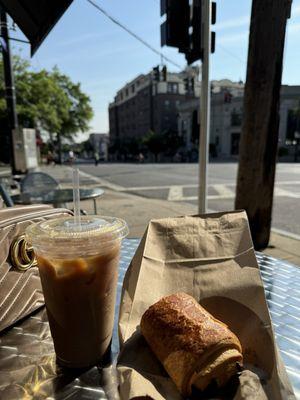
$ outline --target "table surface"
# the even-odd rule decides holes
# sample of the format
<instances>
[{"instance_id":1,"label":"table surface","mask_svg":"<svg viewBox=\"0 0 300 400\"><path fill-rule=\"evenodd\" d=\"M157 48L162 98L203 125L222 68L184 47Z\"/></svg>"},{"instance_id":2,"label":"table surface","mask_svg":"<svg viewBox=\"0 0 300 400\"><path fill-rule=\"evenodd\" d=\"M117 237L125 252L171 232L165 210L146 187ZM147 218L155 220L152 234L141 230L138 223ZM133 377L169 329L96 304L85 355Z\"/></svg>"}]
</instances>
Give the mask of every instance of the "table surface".
<instances>
[{"instance_id":1,"label":"table surface","mask_svg":"<svg viewBox=\"0 0 300 400\"><path fill-rule=\"evenodd\" d=\"M31 193L25 192L17 195L11 196L13 200L16 204L21 204L44 203L48 204L67 203L73 201L73 189L69 188L59 189L60 188L52 190L45 192L35 193ZM97 188L89 188L87 189L80 189L80 199L83 200L96 198L100 196L104 193L104 190Z\"/></svg>"},{"instance_id":2,"label":"table surface","mask_svg":"<svg viewBox=\"0 0 300 400\"><path fill-rule=\"evenodd\" d=\"M109 364L102 369L95 367L79 372L65 372L56 366L52 339L50 333L45 308L11 328L0 336L0 397L7 400L22 398L47 399L106 399L113 400L118 399L117 386L117 380L114 366ZM300 268L287 262L270 257L261 253L256 253L265 288L266 296L275 331L277 342L290 379L297 397L300 398ZM118 351L118 338L117 327L118 305L120 301L122 284L125 273L139 243L139 239L127 239L123 242L120 265L118 284L116 314L112 346L112 355L114 360Z\"/></svg>"}]
</instances>

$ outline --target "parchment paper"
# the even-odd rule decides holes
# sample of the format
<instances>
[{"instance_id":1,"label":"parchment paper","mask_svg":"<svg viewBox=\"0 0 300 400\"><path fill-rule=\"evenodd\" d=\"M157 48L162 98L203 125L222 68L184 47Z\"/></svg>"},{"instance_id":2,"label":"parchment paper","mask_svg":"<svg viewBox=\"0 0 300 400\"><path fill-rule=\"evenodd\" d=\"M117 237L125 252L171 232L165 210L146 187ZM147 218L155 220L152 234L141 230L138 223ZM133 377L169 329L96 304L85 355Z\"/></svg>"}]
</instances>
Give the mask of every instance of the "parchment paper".
<instances>
[{"instance_id":1,"label":"parchment paper","mask_svg":"<svg viewBox=\"0 0 300 400\"><path fill-rule=\"evenodd\" d=\"M217 318L226 323L239 338L242 345L246 370L240 375L238 390L231 397L237 400L252 399L290 400L295 398L285 370L277 349L262 282L253 247L246 213L242 211L210 214L202 216L187 216L154 220L150 222L134 257L128 269L124 280L120 307L119 332L121 352L117 364L120 381L120 394L122 399L160 399L178 400L182 398L174 384L139 332L140 318L147 308L164 296L178 292L184 292L192 296Z\"/></svg>"}]
</instances>

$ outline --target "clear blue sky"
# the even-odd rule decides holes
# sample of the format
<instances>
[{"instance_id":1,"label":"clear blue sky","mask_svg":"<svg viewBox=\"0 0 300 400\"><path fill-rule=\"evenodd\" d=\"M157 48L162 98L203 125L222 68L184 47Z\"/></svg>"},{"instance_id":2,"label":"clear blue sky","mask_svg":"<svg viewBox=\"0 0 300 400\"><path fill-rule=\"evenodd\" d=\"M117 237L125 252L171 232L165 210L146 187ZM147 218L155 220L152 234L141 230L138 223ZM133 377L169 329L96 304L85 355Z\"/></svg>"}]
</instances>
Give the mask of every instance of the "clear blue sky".
<instances>
[{"instance_id":1,"label":"clear blue sky","mask_svg":"<svg viewBox=\"0 0 300 400\"><path fill-rule=\"evenodd\" d=\"M108 132L108 105L113 99L116 92L120 87L140 73L146 73L154 66L160 63L160 57L149 50L109 20L85 0L75 0L45 40L31 61L34 69L51 69L55 64L75 81L81 82L83 90L91 97L94 113L94 117L91 123L91 132ZM217 0L216 52L212 57L212 65L211 78L216 79L228 78L235 81L241 79L245 81L249 25L251 6L251 0ZM156 48L160 50L160 0L95 0L103 8L126 25ZM300 84L300 0L293 0L292 15L288 23L288 31L284 62L283 83L290 84ZM185 66L185 58L174 49L163 47L162 52L181 65ZM25 45L14 44L14 52L21 50L24 57L29 57L29 46ZM176 67L170 66L170 70L176 71Z\"/></svg>"}]
</instances>

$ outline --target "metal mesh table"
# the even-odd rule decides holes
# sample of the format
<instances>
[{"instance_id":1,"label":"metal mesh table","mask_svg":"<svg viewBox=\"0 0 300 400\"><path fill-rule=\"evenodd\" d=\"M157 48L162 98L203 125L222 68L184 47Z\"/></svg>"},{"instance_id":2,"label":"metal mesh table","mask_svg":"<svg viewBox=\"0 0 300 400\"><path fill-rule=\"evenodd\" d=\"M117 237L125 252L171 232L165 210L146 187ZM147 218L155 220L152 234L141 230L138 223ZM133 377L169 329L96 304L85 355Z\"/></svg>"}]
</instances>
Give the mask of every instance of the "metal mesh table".
<instances>
[{"instance_id":1,"label":"metal mesh table","mask_svg":"<svg viewBox=\"0 0 300 400\"><path fill-rule=\"evenodd\" d=\"M95 367L82 371L71 372L63 370L56 366L53 345L50 333L45 308L38 312L7 331L0 336L0 398L6 400L15 399L78 399L82 400L97 399L118 399L117 382L114 366L109 363L103 368ZM267 299L276 335L277 342L288 373L297 397L300 398L300 280L300 268L283 261L267 256L261 253L257 253L257 257L265 287ZM139 242L139 239L128 239L123 242L118 283L116 315L112 346L112 358L115 359L118 352L117 317L123 279L127 268Z\"/></svg>"},{"instance_id":2,"label":"metal mesh table","mask_svg":"<svg viewBox=\"0 0 300 400\"><path fill-rule=\"evenodd\" d=\"M65 188L63 189L50 189L43 192L25 192L12 196L12 199L15 204L52 204L56 207L63 207L64 203L69 203L73 201L73 188ZM96 200L105 193L101 188L81 188L79 191L80 200L93 200L94 206L94 213L98 214L97 208L97 204Z\"/></svg>"}]
</instances>

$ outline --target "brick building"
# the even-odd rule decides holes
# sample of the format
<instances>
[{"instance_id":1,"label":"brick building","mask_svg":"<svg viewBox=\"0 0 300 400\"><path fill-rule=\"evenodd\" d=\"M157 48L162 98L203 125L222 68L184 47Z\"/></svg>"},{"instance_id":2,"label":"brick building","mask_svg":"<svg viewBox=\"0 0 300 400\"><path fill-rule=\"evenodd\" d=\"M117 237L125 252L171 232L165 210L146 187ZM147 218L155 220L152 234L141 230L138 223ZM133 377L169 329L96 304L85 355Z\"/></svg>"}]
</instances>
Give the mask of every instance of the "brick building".
<instances>
[{"instance_id":1,"label":"brick building","mask_svg":"<svg viewBox=\"0 0 300 400\"><path fill-rule=\"evenodd\" d=\"M140 75L130 82L117 92L114 100L109 106L109 127L110 143L113 144L119 139L120 140L131 138L140 138L146 135L151 131L161 134L170 130L177 132L178 126L177 122L178 108L181 103L199 96L200 94L200 85L197 78L198 72L196 68L190 68L179 73L169 73L165 69L153 71L145 75Z\"/></svg>"}]
</instances>

